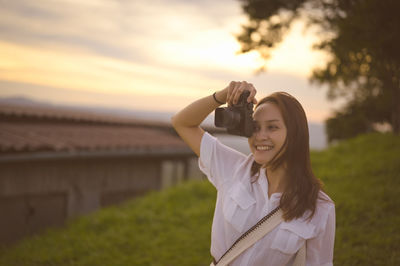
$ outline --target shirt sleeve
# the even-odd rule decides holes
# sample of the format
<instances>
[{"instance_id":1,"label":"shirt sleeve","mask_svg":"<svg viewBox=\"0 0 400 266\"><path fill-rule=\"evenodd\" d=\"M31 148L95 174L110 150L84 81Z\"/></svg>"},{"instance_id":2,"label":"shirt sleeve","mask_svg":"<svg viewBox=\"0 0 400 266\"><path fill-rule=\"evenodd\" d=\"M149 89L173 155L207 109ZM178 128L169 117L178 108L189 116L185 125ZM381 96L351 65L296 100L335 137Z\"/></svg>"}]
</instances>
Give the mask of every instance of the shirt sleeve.
<instances>
[{"instance_id":1,"label":"shirt sleeve","mask_svg":"<svg viewBox=\"0 0 400 266\"><path fill-rule=\"evenodd\" d=\"M316 237L311 239L307 241L307 265L311 265L333 266L333 254L334 250L335 230L335 207L332 202L329 207L327 218L325 224L321 226L321 230Z\"/></svg>"},{"instance_id":2,"label":"shirt sleeve","mask_svg":"<svg viewBox=\"0 0 400 266\"><path fill-rule=\"evenodd\" d=\"M216 138L205 132L202 138L200 148L199 167L201 171L205 174L210 182L219 190L226 181L233 177L235 170L241 162L242 162L246 159L245 155L219 142Z\"/></svg>"}]
</instances>

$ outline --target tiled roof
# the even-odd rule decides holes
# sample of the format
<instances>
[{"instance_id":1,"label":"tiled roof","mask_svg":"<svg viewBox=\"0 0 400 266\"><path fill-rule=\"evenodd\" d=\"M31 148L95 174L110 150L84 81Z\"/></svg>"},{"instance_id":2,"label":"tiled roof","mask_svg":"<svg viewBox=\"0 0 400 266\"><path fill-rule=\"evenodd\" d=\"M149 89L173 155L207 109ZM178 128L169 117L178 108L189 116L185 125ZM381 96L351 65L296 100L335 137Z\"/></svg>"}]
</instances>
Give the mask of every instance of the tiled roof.
<instances>
[{"instance_id":1,"label":"tiled roof","mask_svg":"<svg viewBox=\"0 0 400 266\"><path fill-rule=\"evenodd\" d=\"M20 124L4 123L0 123L0 148L1 152L40 151L50 151L94 150L111 149L160 148L182 146L184 145L180 139L173 135L161 130L148 128L88 125L58 124L30 124L26 123Z\"/></svg>"},{"instance_id":2,"label":"tiled roof","mask_svg":"<svg viewBox=\"0 0 400 266\"><path fill-rule=\"evenodd\" d=\"M83 112L72 112L60 110L42 108L0 105L0 156L21 153L56 152L93 152L138 151L155 153L168 150L172 152L176 150L190 152L185 143L173 133L171 126L165 123L154 123L145 121L108 116L96 115Z\"/></svg>"}]
</instances>

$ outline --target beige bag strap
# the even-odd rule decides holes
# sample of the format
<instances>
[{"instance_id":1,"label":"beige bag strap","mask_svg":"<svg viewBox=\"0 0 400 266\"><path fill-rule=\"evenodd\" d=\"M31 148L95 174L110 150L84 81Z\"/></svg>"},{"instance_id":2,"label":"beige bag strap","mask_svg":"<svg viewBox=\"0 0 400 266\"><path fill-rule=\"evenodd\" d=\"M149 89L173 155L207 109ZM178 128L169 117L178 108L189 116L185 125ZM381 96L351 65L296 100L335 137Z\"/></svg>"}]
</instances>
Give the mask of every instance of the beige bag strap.
<instances>
[{"instance_id":1,"label":"beige bag strap","mask_svg":"<svg viewBox=\"0 0 400 266\"><path fill-rule=\"evenodd\" d=\"M296 255L295 259L293 263L293 266L305 266L306 264L306 245L307 241L305 241L304 245L299 249Z\"/></svg>"},{"instance_id":2,"label":"beige bag strap","mask_svg":"<svg viewBox=\"0 0 400 266\"><path fill-rule=\"evenodd\" d=\"M227 251L220 259L217 263L213 262L209 266L226 266L247 249L263 237L280 223L283 221L282 216L282 211L279 207L275 209L261 220L254 226L242 235ZM305 244L297 253L293 266L305 266Z\"/></svg>"}]
</instances>

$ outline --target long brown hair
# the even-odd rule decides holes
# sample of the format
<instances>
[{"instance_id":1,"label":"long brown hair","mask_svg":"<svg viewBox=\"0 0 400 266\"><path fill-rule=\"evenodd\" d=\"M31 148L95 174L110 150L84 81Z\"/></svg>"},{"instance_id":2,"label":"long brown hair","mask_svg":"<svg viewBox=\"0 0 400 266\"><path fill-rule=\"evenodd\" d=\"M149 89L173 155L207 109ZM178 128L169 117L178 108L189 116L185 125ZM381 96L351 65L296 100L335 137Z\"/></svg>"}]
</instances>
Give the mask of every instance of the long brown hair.
<instances>
[{"instance_id":1,"label":"long brown hair","mask_svg":"<svg viewBox=\"0 0 400 266\"><path fill-rule=\"evenodd\" d=\"M282 194L280 201L280 206L284 212L283 216L284 220L289 221L293 219L302 217L307 210L311 211L308 218L311 219L315 212L319 191L322 190L322 182L314 176L311 166L309 146L309 135L307 119L304 111L301 105L294 97L287 93L283 92L277 92L260 100L256 106L255 109L262 104L269 102L275 104L280 110L284 120L287 129L287 133L285 141L282 147L268 165L273 171L284 164L286 170L285 181L286 185ZM262 166L254 161L251 169L252 181L257 180Z\"/></svg>"}]
</instances>

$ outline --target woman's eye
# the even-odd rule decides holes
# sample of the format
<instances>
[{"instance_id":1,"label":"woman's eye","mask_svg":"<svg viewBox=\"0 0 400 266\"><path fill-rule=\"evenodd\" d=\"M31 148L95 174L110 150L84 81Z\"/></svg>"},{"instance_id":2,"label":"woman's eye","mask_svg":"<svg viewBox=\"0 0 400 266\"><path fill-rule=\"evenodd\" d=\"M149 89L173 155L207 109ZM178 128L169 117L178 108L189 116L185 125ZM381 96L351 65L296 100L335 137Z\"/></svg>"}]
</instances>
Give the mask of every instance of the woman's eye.
<instances>
[{"instance_id":1,"label":"woman's eye","mask_svg":"<svg viewBox=\"0 0 400 266\"><path fill-rule=\"evenodd\" d=\"M273 125L272 125L268 127L270 130L274 130L278 129L278 127Z\"/></svg>"}]
</instances>

